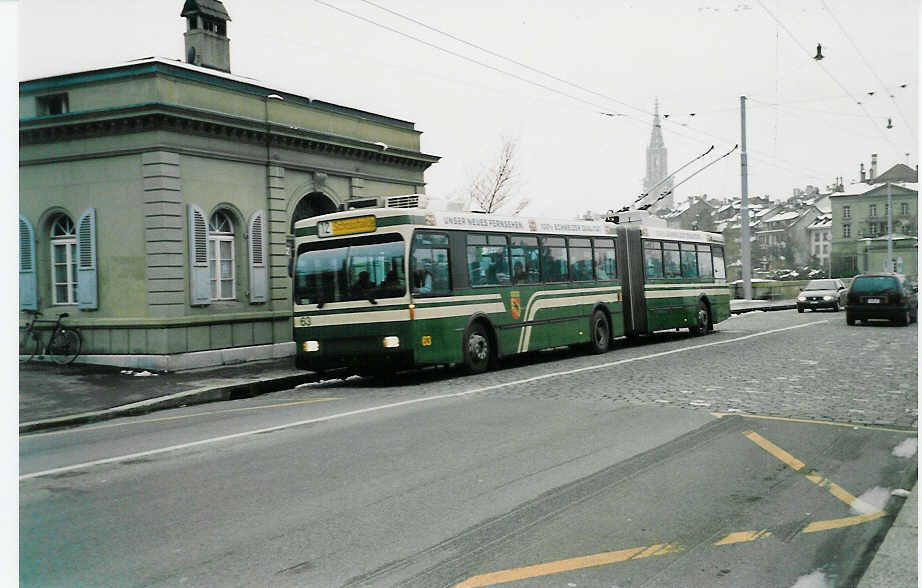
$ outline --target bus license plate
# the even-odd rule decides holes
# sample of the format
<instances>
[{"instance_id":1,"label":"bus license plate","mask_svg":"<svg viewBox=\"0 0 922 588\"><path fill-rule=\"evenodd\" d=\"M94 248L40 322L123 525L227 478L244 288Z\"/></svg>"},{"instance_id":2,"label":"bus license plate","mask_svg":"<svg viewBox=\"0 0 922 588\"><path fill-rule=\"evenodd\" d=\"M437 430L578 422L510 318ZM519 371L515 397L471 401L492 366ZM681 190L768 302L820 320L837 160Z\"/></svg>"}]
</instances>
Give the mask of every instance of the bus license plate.
<instances>
[{"instance_id":1,"label":"bus license plate","mask_svg":"<svg viewBox=\"0 0 922 588\"><path fill-rule=\"evenodd\" d=\"M878 298L868 298L867 301L867 303L872 304L878 304L882 301Z\"/></svg>"}]
</instances>

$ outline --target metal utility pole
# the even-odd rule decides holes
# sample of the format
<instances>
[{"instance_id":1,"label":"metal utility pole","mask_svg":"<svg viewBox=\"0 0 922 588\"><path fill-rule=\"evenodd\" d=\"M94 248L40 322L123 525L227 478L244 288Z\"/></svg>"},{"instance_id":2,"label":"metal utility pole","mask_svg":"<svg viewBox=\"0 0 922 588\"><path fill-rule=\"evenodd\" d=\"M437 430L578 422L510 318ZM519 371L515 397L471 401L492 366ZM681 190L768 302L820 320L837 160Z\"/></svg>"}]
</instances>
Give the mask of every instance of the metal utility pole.
<instances>
[{"instance_id":1,"label":"metal utility pole","mask_svg":"<svg viewBox=\"0 0 922 588\"><path fill-rule=\"evenodd\" d=\"M893 263L892 224L892 191L890 182L887 182L887 218L888 222L887 229L887 255L886 270L891 272L896 271Z\"/></svg>"},{"instance_id":2,"label":"metal utility pole","mask_svg":"<svg viewBox=\"0 0 922 588\"><path fill-rule=\"evenodd\" d=\"M741 264L741 277L743 281L743 298L748 300L752 299L751 269L751 248L749 230L748 191L748 171L746 139L746 115L745 111L746 97L740 96L741 114L741 213L741 244L740 248Z\"/></svg>"}]
</instances>

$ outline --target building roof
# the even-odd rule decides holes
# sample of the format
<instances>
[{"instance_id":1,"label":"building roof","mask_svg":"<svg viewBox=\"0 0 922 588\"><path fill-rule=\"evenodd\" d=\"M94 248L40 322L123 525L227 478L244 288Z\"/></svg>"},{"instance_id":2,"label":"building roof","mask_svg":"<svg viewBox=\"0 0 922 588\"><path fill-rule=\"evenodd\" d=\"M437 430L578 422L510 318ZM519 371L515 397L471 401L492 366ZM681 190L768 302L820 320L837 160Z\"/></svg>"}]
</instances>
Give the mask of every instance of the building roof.
<instances>
[{"instance_id":1,"label":"building roof","mask_svg":"<svg viewBox=\"0 0 922 588\"><path fill-rule=\"evenodd\" d=\"M186 0L181 13L181 17L186 17L192 14L200 13L209 16L222 20L229 21L231 20L222 2L218 0Z\"/></svg>"},{"instance_id":2,"label":"building roof","mask_svg":"<svg viewBox=\"0 0 922 588\"><path fill-rule=\"evenodd\" d=\"M780 213L767 219L766 218L766 222L775 222L792 220L800 217L802 213L799 211L789 211Z\"/></svg>"},{"instance_id":3,"label":"building roof","mask_svg":"<svg viewBox=\"0 0 922 588\"><path fill-rule=\"evenodd\" d=\"M874 184L891 182L892 183L902 182L911 183L918 183L918 172L904 164L900 163L895 165L869 182Z\"/></svg>"},{"instance_id":4,"label":"building roof","mask_svg":"<svg viewBox=\"0 0 922 588\"><path fill-rule=\"evenodd\" d=\"M274 93L281 94L286 101L393 126L408 129L415 129L414 123L388 116L339 105L315 98L304 96L303 92L271 85L256 79L190 64L179 60L160 57L147 57L119 64L112 65L90 70L64 73L20 82L20 93L43 92L65 86L88 83L148 73L152 71L170 71L165 68L174 68L171 73L180 73L198 81L222 85L246 92L266 96Z\"/></svg>"},{"instance_id":5,"label":"building roof","mask_svg":"<svg viewBox=\"0 0 922 588\"><path fill-rule=\"evenodd\" d=\"M832 222L832 214L824 214L815 218L813 222L806 229L826 229L831 228Z\"/></svg>"}]
</instances>

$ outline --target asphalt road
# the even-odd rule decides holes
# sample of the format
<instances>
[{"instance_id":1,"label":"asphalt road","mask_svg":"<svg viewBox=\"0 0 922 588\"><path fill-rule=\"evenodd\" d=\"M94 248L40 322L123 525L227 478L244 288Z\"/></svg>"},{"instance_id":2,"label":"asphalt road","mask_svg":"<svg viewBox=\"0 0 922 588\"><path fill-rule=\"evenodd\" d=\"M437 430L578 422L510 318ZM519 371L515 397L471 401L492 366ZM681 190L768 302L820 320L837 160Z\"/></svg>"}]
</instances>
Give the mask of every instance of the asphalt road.
<instances>
[{"instance_id":1,"label":"asphalt road","mask_svg":"<svg viewBox=\"0 0 922 588\"><path fill-rule=\"evenodd\" d=\"M517 586L792 586L805 575L847 586L862 570L869 547L886 528L900 502L889 495L915 475L915 457L893 455L917 439L917 329L880 324L846 327L843 314L785 312L738 315L704 338L666 332L594 357L562 349L507 362L500 370L472 377L447 369L403 375L393 381L333 380L256 398L179 409L73 429L20 437L20 573L23 586L472 586L514 581Z\"/></svg>"}]
</instances>

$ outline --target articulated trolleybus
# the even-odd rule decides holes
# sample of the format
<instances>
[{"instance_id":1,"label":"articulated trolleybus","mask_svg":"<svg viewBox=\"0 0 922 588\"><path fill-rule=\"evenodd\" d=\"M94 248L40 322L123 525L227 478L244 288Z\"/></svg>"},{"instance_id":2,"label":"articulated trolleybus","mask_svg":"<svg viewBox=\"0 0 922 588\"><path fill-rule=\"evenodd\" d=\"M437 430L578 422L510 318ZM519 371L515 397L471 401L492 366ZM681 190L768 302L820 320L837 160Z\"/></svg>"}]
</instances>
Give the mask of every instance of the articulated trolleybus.
<instances>
[{"instance_id":1,"label":"articulated trolleybus","mask_svg":"<svg viewBox=\"0 0 922 588\"><path fill-rule=\"evenodd\" d=\"M694 334L704 334L730 315L722 236L712 233L661 228L637 223L618 224L602 221L553 220L436 210L423 195L384 198L381 207L358 208L297 221L293 267L293 322L297 367L321 372L343 368L364 375L420 366L464 363L470 372L482 372L505 356L547 348L583 344L597 354L607 351L614 337L633 337L665 329L687 328Z\"/></svg>"}]
</instances>

